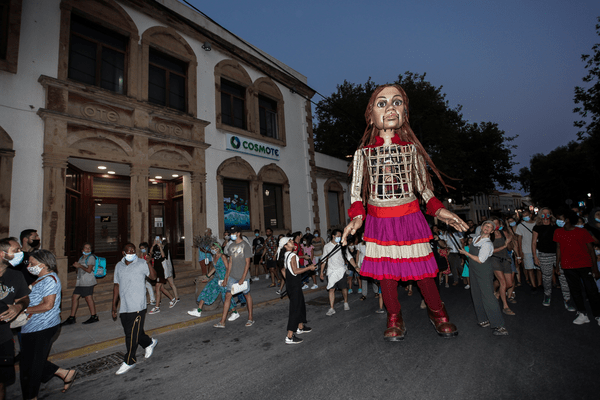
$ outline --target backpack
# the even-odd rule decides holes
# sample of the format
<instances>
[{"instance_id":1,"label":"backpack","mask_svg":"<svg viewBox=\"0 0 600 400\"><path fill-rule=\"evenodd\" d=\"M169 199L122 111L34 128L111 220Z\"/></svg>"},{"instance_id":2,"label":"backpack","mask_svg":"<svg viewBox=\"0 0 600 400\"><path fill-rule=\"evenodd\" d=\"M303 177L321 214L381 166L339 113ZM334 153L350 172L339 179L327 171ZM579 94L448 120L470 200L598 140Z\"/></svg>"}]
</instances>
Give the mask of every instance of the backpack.
<instances>
[{"instance_id":1,"label":"backpack","mask_svg":"<svg viewBox=\"0 0 600 400\"><path fill-rule=\"evenodd\" d=\"M93 272L95 278L103 278L105 277L107 272L106 263L106 258L100 257L94 255L95 259L95 264ZM87 257L86 259L86 264L87 262Z\"/></svg>"}]
</instances>

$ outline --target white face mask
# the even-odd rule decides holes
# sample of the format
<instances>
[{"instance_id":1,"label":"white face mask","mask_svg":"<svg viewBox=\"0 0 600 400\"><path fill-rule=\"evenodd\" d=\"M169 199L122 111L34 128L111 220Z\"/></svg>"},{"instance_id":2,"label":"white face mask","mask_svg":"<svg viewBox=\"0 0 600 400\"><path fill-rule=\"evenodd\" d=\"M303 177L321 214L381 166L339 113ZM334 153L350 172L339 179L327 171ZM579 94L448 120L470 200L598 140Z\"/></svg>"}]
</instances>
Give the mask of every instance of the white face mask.
<instances>
[{"instance_id":1,"label":"white face mask","mask_svg":"<svg viewBox=\"0 0 600 400\"><path fill-rule=\"evenodd\" d=\"M32 274L33 275L38 276L42 269L42 268L39 264L35 266L31 266L31 265L27 267L28 272Z\"/></svg>"},{"instance_id":2,"label":"white face mask","mask_svg":"<svg viewBox=\"0 0 600 400\"><path fill-rule=\"evenodd\" d=\"M211 252L214 256L216 254L216 250L212 249L211 248Z\"/></svg>"},{"instance_id":3,"label":"white face mask","mask_svg":"<svg viewBox=\"0 0 600 400\"><path fill-rule=\"evenodd\" d=\"M7 261L11 264L9 265L15 266L19 265L22 261L24 257L24 253L21 251L17 253L14 253L13 258L14 259L8 260Z\"/></svg>"},{"instance_id":4,"label":"white face mask","mask_svg":"<svg viewBox=\"0 0 600 400\"><path fill-rule=\"evenodd\" d=\"M126 261L131 262L135 261L137 259L137 255L135 254L125 254L125 257Z\"/></svg>"}]
</instances>

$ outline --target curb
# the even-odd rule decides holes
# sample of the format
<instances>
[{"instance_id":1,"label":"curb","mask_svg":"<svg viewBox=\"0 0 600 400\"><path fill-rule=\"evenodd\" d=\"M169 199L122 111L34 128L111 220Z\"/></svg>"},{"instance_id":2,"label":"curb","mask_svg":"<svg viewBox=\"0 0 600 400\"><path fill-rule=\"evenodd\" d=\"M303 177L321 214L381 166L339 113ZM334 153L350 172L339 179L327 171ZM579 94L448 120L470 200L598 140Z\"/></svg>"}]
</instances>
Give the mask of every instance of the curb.
<instances>
[{"instance_id":1,"label":"curb","mask_svg":"<svg viewBox=\"0 0 600 400\"><path fill-rule=\"evenodd\" d=\"M123 344L125 335L119 337L79 348L57 353L49 356L48 360L53 362L82 356L112 347ZM156 335L176 330L193 326L218 319L223 315L219 313L211 315L180 322L153 329L146 331L149 336ZM283 300L282 298L276 298L259 303L254 305L254 309L266 307L277 303ZM326 288L322 286L317 289L312 290L308 290L304 293L315 293ZM239 310L242 311L247 310L247 306Z\"/></svg>"}]
</instances>

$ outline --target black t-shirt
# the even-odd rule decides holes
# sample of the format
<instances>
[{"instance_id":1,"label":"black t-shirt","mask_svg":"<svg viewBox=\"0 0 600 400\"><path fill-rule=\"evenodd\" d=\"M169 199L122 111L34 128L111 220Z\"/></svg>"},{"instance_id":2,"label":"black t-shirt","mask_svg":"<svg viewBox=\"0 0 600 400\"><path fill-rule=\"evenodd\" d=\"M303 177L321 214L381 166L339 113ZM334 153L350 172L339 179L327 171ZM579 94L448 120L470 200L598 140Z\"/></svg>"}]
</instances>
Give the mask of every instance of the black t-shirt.
<instances>
[{"instance_id":1,"label":"black t-shirt","mask_svg":"<svg viewBox=\"0 0 600 400\"><path fill-rule=\"evenodd\" d=\"M265 238L264 240L264 238L259 236L260 237L255 237L255 238L252 243L252 247L255 255L261 255L264 249Z\"/></svg>"},{"instance_id":2,"label":"black t-shirt","mask_svg":"<svg viewBox=\"0 0 600 400\"><path fill-rule=\"evenodd\" d=\"M534 232L537 232L538 236L537 246L537 250L544 253L556 253L556 242L553 241L554 231L559 228L555 225L536 225L533 229Z\"/></svg>"},{"instance_id":3,"label":"black t-shirt","mask_svg":"<svg viewBox=\"0 0 600 400\"><path fill-rule=\"evenodd\" d=\"M7 268L2 276L0 276L0 312L4 312L8 308L5 306L14 304L15 299L18 299L28 295L30 291L23 276L20 272ZM0 343L4 343L6 341L11 340L13 336L8 322L2 321L0 324Z\"/></svg>"}]
</instances>

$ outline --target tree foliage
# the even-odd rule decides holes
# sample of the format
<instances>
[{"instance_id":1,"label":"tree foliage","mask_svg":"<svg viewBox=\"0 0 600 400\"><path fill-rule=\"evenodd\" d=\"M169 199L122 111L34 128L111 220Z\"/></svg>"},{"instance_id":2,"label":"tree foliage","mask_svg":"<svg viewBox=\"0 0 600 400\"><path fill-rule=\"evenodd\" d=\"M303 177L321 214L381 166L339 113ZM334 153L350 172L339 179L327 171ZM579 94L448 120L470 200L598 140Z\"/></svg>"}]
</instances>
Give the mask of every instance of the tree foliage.
<instances>
[{"instance_id":1,"label":"tree foliage","mask_svg":"<svg viewBox=\"0 0 600 400\"><path fill-rule=\"evenodd\" d=\"M451 197L458 202L468 202L472 196L481 193L490 193L498 187L508 190L516 179L516 175L512 173L513 162L512 141L516 138L507 136L493 122L469 123L463 119L460 106L451 108L442 89L425 80L425 75L408 72L399 75L396 83L402 86L408 95L410 120L411 127L440 171L455 179L445 179L446 183L455 188L448 193L442 189L441 183L434 178L437 194L445 198ZM364 113L370 96L377 86L370 78L365 84L355 84L344 81L331 96L319 102L316 107L315 146L317 151L336 157L346 159L354 153L366 127Z\"/></svg>"},{"instance_id":2,"label":"tree foliage","mask_svg":"<svg viewBox=\"0 0 600 400\"><path fill-rule=\"evenodd\" d=\"M594 174L591 161L593 155L588 144L589 138L579 142L573 141L564 146L559 146L547 155L535 154L530 161L531 187L531 197L534 203L540 206L548 206L555 209L567 206L566 200L571 200L574 206L578 201L588 201L587 193L594 193L595 181L591 178Z\"/></svg>"},{"instance_id":3,"label":"tree foliage","mask_svg":"<svg viewBox=\"0 0 600 400\"><path fill-rule=\"evenodd\" d=\"M587 75L582 79L586 84L590 84L588 88L577 86L575 89L574 103L581 104L572 111L579 114L583 119L575 122L574 125L582 130L577 133L580 139L584 138L585 136L594 137L600 136L600 43L596 43L592 48L593 54L585 54L581 56L582 61L586 63ZM598 24L596 24L596 33L600 37L600 17L598 17Z\"/></svg>"}]
</instances>

